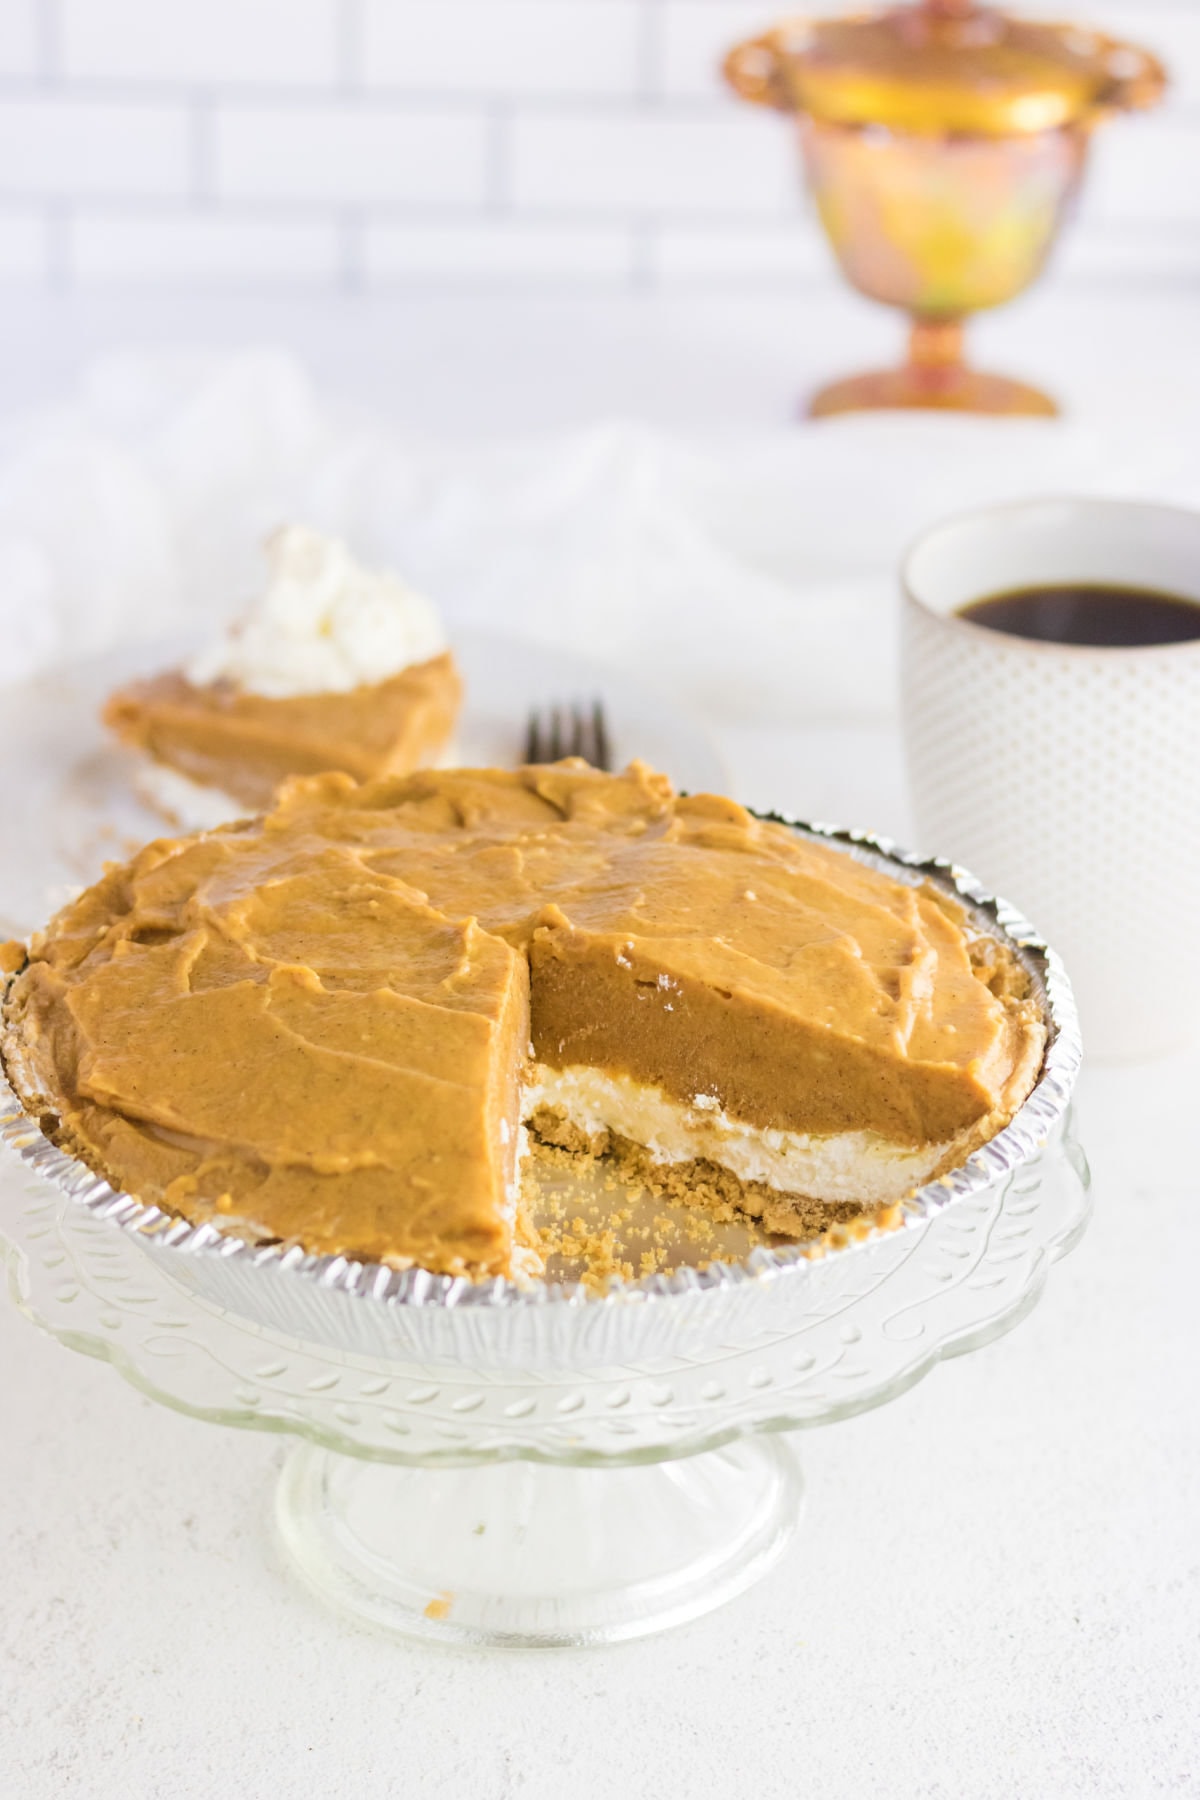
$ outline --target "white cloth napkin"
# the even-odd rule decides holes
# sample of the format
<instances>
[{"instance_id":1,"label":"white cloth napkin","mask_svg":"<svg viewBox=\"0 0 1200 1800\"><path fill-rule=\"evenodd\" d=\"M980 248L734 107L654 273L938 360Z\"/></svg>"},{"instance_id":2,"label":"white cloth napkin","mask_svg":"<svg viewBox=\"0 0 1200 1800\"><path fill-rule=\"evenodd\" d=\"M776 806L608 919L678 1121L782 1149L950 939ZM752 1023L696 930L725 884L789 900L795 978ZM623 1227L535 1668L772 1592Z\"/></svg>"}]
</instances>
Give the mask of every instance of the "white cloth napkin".
<instances>
[{"instance_id":1,"label":"white cloth napkin","mask_svg":"<svg viewBox=\"0 0 1200 1800\"><path fill-rule=\"evenodd\" d=\"M300 520L346 536L358 556L392 566L438 601L451 625L469 622L567 646L652 675L716 723L777 725L889 718L895 708L895 564L906 542L935 517L973 505L1049 491L1108 492L1200 502L1200 466L1171 442L1109 441L1078 425L897 415L854 418L718 442L674 439L637 424L609 422L567 437L467 448L412 442L397 427L343 416L318 400L303 370L288 354L270 349L212 356L126 352L95 362L71 404L10 424L0 436L0 680L18 681L63 659L228 618L261 580L260 539L283 520Z\"/></svg>"}]
</instances>

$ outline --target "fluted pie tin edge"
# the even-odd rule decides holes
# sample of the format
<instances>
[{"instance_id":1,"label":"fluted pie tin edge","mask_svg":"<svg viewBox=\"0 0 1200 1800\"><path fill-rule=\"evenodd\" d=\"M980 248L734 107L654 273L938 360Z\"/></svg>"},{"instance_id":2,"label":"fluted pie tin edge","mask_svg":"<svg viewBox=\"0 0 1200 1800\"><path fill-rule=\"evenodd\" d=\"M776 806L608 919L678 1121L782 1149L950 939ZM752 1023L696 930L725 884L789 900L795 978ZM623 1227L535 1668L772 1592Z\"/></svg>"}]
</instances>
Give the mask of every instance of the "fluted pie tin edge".
<instances>
[{"instance_id":1,"label":"fluted pie tin edge","mask_svg":"<svg viewBox=\"0 0 1200 1800\"><path fill-rule=\"evenodd\" d=\"M1030 974L1049 1029L1045 1058L1034 1088L1008 1125L955 1169L913 1191L907 1198L800 1243L756 1249L745 1259L628 1280L614 1278L603 1294L572 1284L453 1277L276 1245L261 1245L167 1213L119 1190L52 1141L23 1106L4 1073L0 1075L0 1137L27 1166L97 1220L135 1236L143 1248L187 1288L216 1305L301 1340L331 1343L360 1354L459 1360L465 1353L503 1359L537 1356L555 1336L550 1320L571 1317L570 1341L581 1361L607 1363L637 1354L666 1353L680 1330L786 1329L786 1320L839 1266L923 1226L957 1202L995 1186L1035 1159L1063 1126L1082 1056L1076 1005L1061 959L1014 906L988 893L967 870L943 859L910 853L883 837L765 811L757 816L838 848L910 885L929 879L965 904L975 924L1009 946Z\"/></svg>"}]
</instances>

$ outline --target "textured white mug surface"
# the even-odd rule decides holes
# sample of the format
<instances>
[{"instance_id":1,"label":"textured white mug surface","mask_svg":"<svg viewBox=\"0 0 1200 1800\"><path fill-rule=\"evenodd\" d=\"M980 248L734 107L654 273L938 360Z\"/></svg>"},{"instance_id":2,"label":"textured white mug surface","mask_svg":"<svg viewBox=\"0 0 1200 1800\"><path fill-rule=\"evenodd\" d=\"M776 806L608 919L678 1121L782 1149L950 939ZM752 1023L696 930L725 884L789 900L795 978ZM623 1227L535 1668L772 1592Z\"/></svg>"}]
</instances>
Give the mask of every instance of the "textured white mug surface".
<instances>
[{"instance_id":1,"label":"textured white mug surface","mask_svg":"<svg viewBox=\"0 0 1200 1800\"><path fill-rule=\"evenodd\" d=\"M959 609L990 594L1041 584L1081 582L1155 589L1200 602L1200 513L1163 506L1092 499L1047 499L989 509L949 520L921 537L903 563L902 704L906 752L920 845L954 856L1025 913L1063 956L1077 992L1087 1053L1117 1059L1165 1052L1191 1036L1200 1000L1196 945L1200 897L1200 640L1135 648L1066 645L1007 635L959 616Z\"/></svg>"}]
</instances>

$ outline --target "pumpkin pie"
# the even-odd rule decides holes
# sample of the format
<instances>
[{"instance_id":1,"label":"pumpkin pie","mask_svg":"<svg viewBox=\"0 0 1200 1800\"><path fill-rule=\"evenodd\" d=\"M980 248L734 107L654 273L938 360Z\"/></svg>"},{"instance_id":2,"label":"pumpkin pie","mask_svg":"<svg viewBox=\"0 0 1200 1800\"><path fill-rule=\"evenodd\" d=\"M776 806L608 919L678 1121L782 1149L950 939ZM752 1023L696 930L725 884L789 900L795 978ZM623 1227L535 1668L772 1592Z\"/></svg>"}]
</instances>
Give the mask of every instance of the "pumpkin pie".
<instances>
[{"instance_id":1,"label":"pumpkin pie","mask_svg":"<svg viewBox=\"0 0 1200 1800\"><path fill-rule=\"evenodd\" d=\"M147 847L84 893L33 940L5 1001L4 1062L21 1096L66 1147L140 1200L259 1239L473 1277L527 1273L540 1267L539 1232L520 1206L520 1161L530 1134L592 1153L627 1145L701 1196L718 1188L775 1230L797 1234L895 1200L956 1163L1005 1124L1033 1086L1046 1042L1042 1015L1020 962L939 889L908 885L717 795L676 796L666 778L637 763L613 776L573 761L516 770L426 771L359 784L336 772L290 781L266 817Z\"/></svg>"}]
</instances>

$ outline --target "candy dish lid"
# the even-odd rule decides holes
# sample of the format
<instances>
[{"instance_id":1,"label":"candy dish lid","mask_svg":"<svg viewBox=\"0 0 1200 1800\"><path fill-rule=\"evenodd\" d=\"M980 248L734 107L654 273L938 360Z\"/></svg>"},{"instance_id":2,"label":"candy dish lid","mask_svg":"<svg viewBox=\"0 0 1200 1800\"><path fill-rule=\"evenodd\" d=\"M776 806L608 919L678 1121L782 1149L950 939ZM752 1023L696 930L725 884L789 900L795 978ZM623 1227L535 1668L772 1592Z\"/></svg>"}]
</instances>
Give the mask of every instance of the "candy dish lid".
<instances>
[{"instance_id":1,"label":"candy dish lid","mask_svg":"<svg viewBox=\"0 0 1200 1800\"><path fill-rule=\"evenodd\" d=\"M1166 70L1149 52L1080 25L1024 20L968 0L926 0L919 4L825 20L794 19L732 49L724 64L726 78L742 98L833 124L882 127L913 133L1007 137L1096 122L1106 114L1154 105L1166 87Z\"/></svg>"},{"instance_id":2,"label":"candy dish lid","mask_svg":"<svg viewBox=\"0 0 1200 1800\"><path fill-rule=\"evenodd\" d=\"M719 1294L729 1308L753 1309L766 1286L793 1302L797 1283L816 1278L822 1269L922 1225L958 1200L981 1193L1036 1159L1065 1118L1082 1055L1074 997L1059 958L1014 907L990 895L960 866L906 852L887 839L763 812L757 815L832 844L910 884L931 879L963 900L979 926L1009 944L1030 973L1050 1031L1042 1070L1032 1092L1007 1126L953 1171L925 1185L904 1200L797 1245L756 1249L742 1262L722 1262L612 1283L601 1295L574 1284L467 1279L306 1252L299 1246L262 1245L220 1233L210 1224L194 1225L120 1191L51 1140L0 1075L0 1137L36 1172L95 1217L136 1236L184 1285L237 1312L295 1335L377 1350L383 1343L430 1356L454 1355L469 1340L489 1355L536 1353L553 1316L567 1308L578 1317L581 1350L592 1326L597 1360L608 1360L625 1332L608 1329L633 1306L645 1328L662 1311L703 1324Z\"/></svg>"}]
</instances>

